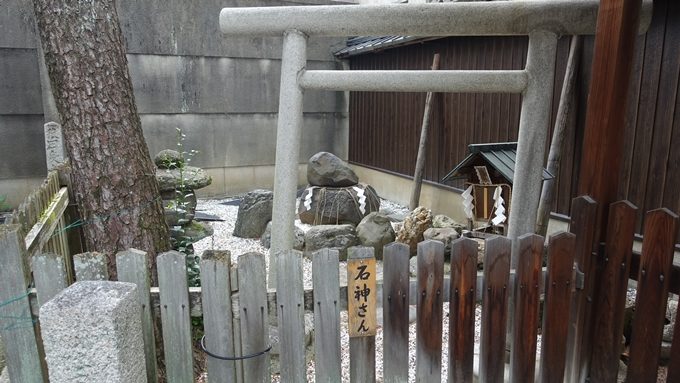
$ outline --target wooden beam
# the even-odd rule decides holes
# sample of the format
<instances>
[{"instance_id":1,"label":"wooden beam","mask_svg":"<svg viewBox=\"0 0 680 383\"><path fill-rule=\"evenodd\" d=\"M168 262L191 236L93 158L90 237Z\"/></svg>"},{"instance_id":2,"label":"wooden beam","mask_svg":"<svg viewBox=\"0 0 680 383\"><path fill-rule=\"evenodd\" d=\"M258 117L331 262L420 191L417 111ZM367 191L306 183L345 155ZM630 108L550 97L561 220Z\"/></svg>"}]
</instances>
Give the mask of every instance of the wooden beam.
<instances>
[{"instance_id":1,"label":"wooden beam","mask_svg":"<svg viewBox=\"0 0 680 383\"><path fill-rule=\"evenodd\" d=\"M580 169L578 191L580 195L591 195L598 203L598 227L595 238L605 239L606 235L605 218L610 204L615 202L622 160L624 120L633 61L641 7L641 0L602 0L599 7L594 48L592 70L592 80L590 86Z\"/></svg>"},{"instance_id":2,"label":"wooden beam","mask_svg":"<svg viewBox=\"0 0 680 383\"><path fill-rule=\"evenodd\" d=\"M29 231L25 238L25 244L27 251L29 257L41 250L51 237L55 230L68 205L69 195L67 187L62 187L52 200L46 210L39 218L37 222Z\"/></svg>"}]
</instances>

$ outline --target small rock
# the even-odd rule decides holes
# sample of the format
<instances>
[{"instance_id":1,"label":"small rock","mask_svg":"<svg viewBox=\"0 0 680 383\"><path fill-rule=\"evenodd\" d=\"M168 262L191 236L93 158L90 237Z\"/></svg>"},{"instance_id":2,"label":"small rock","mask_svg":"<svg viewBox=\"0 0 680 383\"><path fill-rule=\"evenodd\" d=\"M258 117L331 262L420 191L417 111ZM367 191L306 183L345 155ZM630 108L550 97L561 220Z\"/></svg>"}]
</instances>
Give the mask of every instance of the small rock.
<instances>
[{"instance_id":1,"label":"small rock","mask_svg":"<svg viewBox=\"0 0 680 383\"><path fill-rule=\"evenodd\" d=\"M347 224L358 225L364 217L370 213L378 210L380 205L380 200L375 191L370 185L364 184L357 184L356 186L340 188L321 187L313 186L308 187L303 191L298 208L299 217L301 222L312 225L337 224ZM362 205L356 187L363 193L365 199ZM305 204L310 198L311 192L311 202L309 210Z\"/></svg>"},{"instance_id":2,"label":"small rock","mask_svg":"<svg viewBox=\"0 0 680 383\"><path fill-rule=\"evenodd\" d=\"M664 326L663 335L663 340L667 342L672 342L674 334L674 330L678 305L678 301L674 299L670 299L667 304L666 313L666 320L669 322Z\"/></svg>"},{"instance_id":3,"label":"small rock","mask_svg":"<svg viewBox=\"0 0 680 383\"><path fill-rule=\"evenodd\" d=\"M296 225L294 231L294 249L302 251L304 248L304 234L303 230ZM271 248L271 227L272 225L271 220L267 225L265 230L260 240L261 244L266 248Z\"/></svg>"},{"instance_id":4,"label":"small rock","mask_svg":"<svg viewBox=\"0 0 680 383\"><path fill-rule=\"evenodd\" d=\"M185 163L184 160L179 152L171 149L166 149L160 151L154 158L154 162L157 167L163 169L173 169L181 167Z\"/></svg>"},{"instance_id":5,"label":"small rock","mask_svg":"<svg viewBox=\"0 0 680 383\"><path fill-rule=\"evenodd\" d=\"M383 246L394 241L395 237L395 233L392 227L390 220L384 215L380 213L373 212L362 219L356 229L357 235L361 245L373 247L375 256L377 260L383 260Z\"/></svg>"},{"instance_id":6,"label":"small rock","mask_svg":"<svg viewBox=\"0 0 680 383\"><path fill-rule=\"evenodd\" d=\"M430 228L426 230L423 234L424 240L436 240L442 242L445 246L445 258L450 258L451 250L451 242L459 238L459 234L454 228L450 227L444 228Z\"/></svg>"},{"instance_id":7,"label":"small rock","mask_svg":"<svg viewBox=\"0 0 680 383\"><path fill-rule=\"evenodd\" d=\"M202 188L211 184L212 180L210 176L203 169L186 165L184 168L166 169L156 169L156 176L160 192L178 190L194 190Z\"/></svg>"},{"instance_id":8,"label":"small rock","mask_svg":"<svg viewBox=\"0 0 680 383\"><path fill-rule=\"evenodd\" d=\"M434 216L432 224L433 228L453 228L460 233L466 226L457 222L451 218L445 215L440 214Z\"/></svg>"},{"instance_id":9,"label":"small rock","mask_svg":"<svg viewBox=\"0 0 680 383\"><path fill-rule=\"evenodd\" d=\"M342 225L321 225L310 228L305 234L305 255L310 257L313 252L325 248L335 249L339 251L339 259L343 261L347 260L347 249L352 246L357 246L359 242L355 232L354 226L347 224Z\"/></svg>"},{"instance_id":10,"label":"small rock","mask_svg":"<svg viewBox=\"0 0 680 383\"><path fill-rule=\"evenodd\" d=\"M314 186L344 187L356 185L358 182L358 177L350 167L342 160L333 154L328 152L319 152L311 157L308 162L307 173L307 178L309 183Z\"/></svg>"},{"instance_id":11,"label":"small rock","mask_svg":"<svg viewBox=\"0 0 680 383\"><path fill-rule=\"evenodd\" d=\"M423 207L417 207L404 221L403 225L397 234L396 241L409 245L411 254L415 254L417 250L417 244L424 240L423 233L432 226L432 215L430 210Z\"/></svg>"},{"instance_id":12,"label":"small rock","mask_svg":"<svg viewBox=\"0 0 680 383\"><path fill-rule=\"evenodd\" d=\"M240 203L233 233L234 236L245 238L260 238L264 232L268 222L272 220L273 197L273 191L259 189L247 193Z\"/></svg>"}]
</instances>

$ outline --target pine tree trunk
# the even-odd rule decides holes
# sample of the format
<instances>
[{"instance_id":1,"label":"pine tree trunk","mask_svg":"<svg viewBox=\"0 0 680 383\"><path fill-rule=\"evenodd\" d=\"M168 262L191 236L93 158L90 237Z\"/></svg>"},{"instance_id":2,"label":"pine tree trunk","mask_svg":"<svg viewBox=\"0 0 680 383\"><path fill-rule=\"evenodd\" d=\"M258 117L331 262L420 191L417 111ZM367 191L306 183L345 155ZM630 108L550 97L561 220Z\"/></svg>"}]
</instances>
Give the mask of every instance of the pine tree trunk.
<instances>
[{"instance_id":1,"label":"pine tree trunk","mask_svg":"<svg viewBox=\"0 0 680 383\"><path fill-rule=\"evenodd\" d=\"M153 165L142 132L141 123L136 107L128 70L123 37L120 28L114 0L33 0L36 19L51 83L62 125L65 144L72 168L72 185L85 223L82 227L88 250L106 253L109 257L109 273L115 278L115 252L132 247L148 252L155 282L155 255L170 248L168 228L165 222Z\"/></svg>"}]
</instances>

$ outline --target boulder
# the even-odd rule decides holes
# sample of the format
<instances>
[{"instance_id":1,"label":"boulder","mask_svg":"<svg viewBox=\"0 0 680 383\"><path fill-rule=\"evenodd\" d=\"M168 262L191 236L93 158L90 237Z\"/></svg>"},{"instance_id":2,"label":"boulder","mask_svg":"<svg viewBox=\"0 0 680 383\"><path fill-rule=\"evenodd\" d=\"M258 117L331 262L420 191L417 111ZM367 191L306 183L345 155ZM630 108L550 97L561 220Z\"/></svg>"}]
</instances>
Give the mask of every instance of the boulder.
<instances>
[{"instance_id":1,"label":"boulder","mask_svg":"<svg viewBox=\"0 0 680 383\"><path fill-rule=\"evenodd\" d=\"M465 230L465 225L461 224L457 222L451 218L445 215L440 214L434 216L432 224L433 228L453 228L460 233L464 228Z\"/></svg>"},{"instance_id":2,"label":"boulder","mask_svg":"<svg viewBox=\"0 0 680 383\"><path fill-rule=\"evenodd\" d=\"M245 238L260 238L264 232L268 223L272 218L273 196L273 191L259 189L247 193L241 201L239 207L236 221L233 233L234 236Z\"/></svg>"},{"instance_id":3,"label":"boulder","mask_svg":"<svg viewBox=\"0 0 680 383\"><path fill-rule=\"evenodd\" d=\"M451 242L459 238L459 234L455 229L451 227L441 228L433 228L426 229L423 235L424 240L436 240L442 242L445 246L445 258L450 258L451 250Z\"/></svg>"},{"instance_id":4,"label":"boulder","mask_svg":"<svg viewBox=\"0 0 680 383\"><path fill-rule=\"evenodd\" d=\"M328 152L319 152L311 157L308 162L307 173L307 178L309 183L314 186L346 187L358 184L358 177L350 167L342 160L333 154Z\"/></svg>"},{"instance_id":5,"label":"boulder","mask_svg":"<svg viewBox=\"0 0 680 383\"><path fill-rule=\"evenodd\" d=\"M178 190L194 190L202 188L211 184L212 180L210 176L203 169L190 166L186 166L182 168L166 169L159 168L155 170L160 192Z\"/></svg>"},{"instance_id":6,"label":"boulder","mask_svg":"<svg viewBox=\"0 0 680 383\"><path fill-rule=\"evenodd\" d=\"M378 210L380 205L380 201L375 191L370 185L364 184L357 184L356 186L341 188L337 188L310 186L304 190L299 203L298 211L300 220L304 223L314 225L337 224L347 224L358 225L364 217L370 213ZM360 194L363 194L364 200L362 204Z\"/></svg>"},{"instance_id":7,"label":"boulder","mask_svg":"<svg viewBox=\"0 0 680 383\"><path fill-rule=\"evenodd\" d=\"M432 215L430 210L423 207L417 207L404 221L403 225L397 234L396 241L409 245L411 254L416 254L418 243L424 240L423 233L432 226Z\"/></svg>"},{"instance_id":8,"label":"boulder","mask_svg":"<svg viewBox=\"0 0 680 383\"><path fill-rule=\"evenodd\" d=\"M393 229L389 218L381 213L373 212L364 217L356 228L357 236L361 245L373 247L375 256L377 260L383 260L383 246L394 241L395 237L395 233Z\"/></svg>"},{"instance_id":9,"label":"boulder","mask_svg":"<svg viewBox=\"0 0 680 383\"><path fill-rule=\"evenodd\" d=\"M185 164L184 160L182 156L178 151L170 149L166 149L160 151L154 158L154 162L157 167L163 169L173 169L178 168Z\"/></svg>"},{"instance_id":10,"label":"boulder","mask_svg":"<svg viewBox=\"0 0 680 383\"><path fill-rule=\"evenodd\" d=\"M355 232L354 226L346 224L344 225L321 225L310 228L305 234L305 255L311 258L312 252L325 248L335 249L339 251L339 259L344 262L347 258L347 249L352 246L357 246L359 242Z\"/></svg>"},{"instance_id":11,"label":"boulder","mask_svg":"<svg viewBox=\"0 0 680 383\"><path fill-rule=\"evenodd\" d=\"M294 233L294 249L300 251L304 250L304 232L297 226L295 226ZM263 247L267 248L271 248L271 227L272 225L271 220L267 225L264 232L261 237L260 241Z\"/></svg>"},{"instance_id":12,"label":"boulder","mask_svg":"<svg viewBox=\"0 0 680 383\"><path fill-rule=\"evenodd\" d=\"M664 327L663 334L663 340L667 342L672 342L674 334L674 329L676 320L677 320L676 316L678 307L678 301L674 299L670 299L667 304L666 313L666 318L667 322Z\"/></svg>"}]
</instances>

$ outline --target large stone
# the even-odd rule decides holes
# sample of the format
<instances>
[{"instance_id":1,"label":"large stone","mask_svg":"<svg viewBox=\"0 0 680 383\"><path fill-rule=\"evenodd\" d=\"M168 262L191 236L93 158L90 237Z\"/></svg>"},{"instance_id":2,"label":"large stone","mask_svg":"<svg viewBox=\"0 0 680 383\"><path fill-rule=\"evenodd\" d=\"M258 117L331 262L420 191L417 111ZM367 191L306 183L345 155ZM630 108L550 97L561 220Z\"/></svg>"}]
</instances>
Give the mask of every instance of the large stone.
<instances>
[{"instance_id":1,"label":"large stone","mask_svg":"<svg viewBox=\"0 0 680 383\"><path fill-rule=\"evenodd\" d=\"M304 250L304 232L296 224L294 231L294 249L300 251ZM271 227L272 225L271 220L267 225L265 230L260 240L261 244L266 248L271 248Z\"/></svg>"},{"instance_id":2,"label":"large stone","mask_svg":"<svg viewBox=\"0 0 680 383\"><path fill-rule=\"evenodd\" d=\"M678 306L678 301L675 299L670 299L667 304L666 314L667 324L665 324L663 332L663 340L667 342L672 342L674 334L674 328L677 317L676 317Z\"/></svg>"},{"instance_id":3,"label":"large stone","mask_svg":"<svg viewBox=\"0 0 680 383\"><path fill-rule=\"evenodd\" d=\"M186 166L182 168L166 169L159 168L155 170L160 192L178 190L196 190L202 188L211 184L212 180L211 178L203 169L190 166Z\"/></svg>"},{"instance_id":4,"label":"large stone","mask_svg":"<svg viewBox=\"0 0 680 383\"><path fill-rule=\"evenodd\" d=\"M173 169L181 167L185 163L183 157L178 151L170 149L166 149L160 151L154 158L154 162L157 167L163 169Z\"/></svg>"},{"instance_id":5,"label":"large stone","mask_svg":"<svg viewBox=\"0 0 680 383\"><path fill-rule=\"evenodd\" d=\"M146 369L141 320L141 306L135 284L119 282L99 281L86 281L77 283L59 293L40 308L40 318L45 357L49 369L50 383L81 383L100 382L123 383L139 383L146 382Z\"/></svg>"},{"instance_id":6,"label":"large stone","mask_svg":"<svg viewBox=\"0 0 680 383\"><path fill-rule=\"evenodd\" d=\"M442 242L445 246L445 258L450 258L451 250L451 242L459 238L459 234L455 229L450 227L444 228L436 228L432 227L434 228L429 228L423 232L423 236L424 240L436 240Z\"/></svg>"},{"instance_id":7,"label":"large stone","mask_svg":"<svg viewBox=\"0 0 680 383\"><path fill-rule=\"evenodd\" d=\"M170 227L180 225L185 225L189 223L194 219L197 203L197 199L193 190L186 191L182 190L162 191L161 196L163 203L164 213L166 222Z\"/></svg>"},{"instance_id":8,"label":"large stone","mask_svg":"<svg viewBox=\"0 0 680 383\"><path fill-rule=\"evenodd\" d=\"M343 188L337 188L310 186L303 191L298 208L299 218L304 223L313 225L336 224L347 224L358 225L364 217L370 213L378 210L380 206L380 200L375 191L370 185L364 184L358 184L354 186ZM362 204L360 193L366 198Z\"/></svg>"},{"instance_id":9,"label":"large stone","mask_svg":"<svg viewBox=\"0 0 680 383\"><path fill-rule=\"evenodd\" d=\"M319 152L311 157L308 162L307 173L307 178L309 183L314 186L344 187L356 185L358 182L358 177L350 167L342 160L333 154L328 152Z\"/></svg>"},{"instance_id":10,"label":"large stone","mask_svg":"<svg viewBox=\"0 0 680 383\"><path fill-rule=\"evenodd\" d=\"M424 240L423 233L432 226L432 215L430 210L423 207L417 207L404 221L403 225L397 234L396 241L409 245L411 254L415 254L417 250L417 244Z\"/></svg>"},{"instance_id":11,"label":"large stone","mask_svg":"<svg viewBox=\"0 0 680 383\"><path fill-rule=\"evenodd\" d=\"M239 206L237 217L233 233L234 236L245 238L260 238L264 232L268 222L272 220L273 197L273 191L258 189L247 193L242 200Z\"/></svg>"},{"instance_id":12,"label":"large stone","mask_svg":"<svg viewBox=\"0 0 680 383\"><path fill-rule=\"evenodd\" d=\"M357 246L359 242L355 232L354 226L346 224L344 225L321 225L310 228L305 234L305 255L311 257L312 252L325 248L335 249L339 251L339 259L343 261L347 260L347 249L352 246Z\"/></svg>"},{"instance_id":13,"label":"large stone","mask_svg":"<svg viewBox=\"0 0 680 383\"><path fill-rule=\"evenodd\" d=\"M383 259L383 246L394 241L395 237L395 233L392 227L390 219L386 216L376 211L365 216L356 228L357 236L361 245L373 247L376 259L381 260Z\"/></svg>"}]
</instances>

